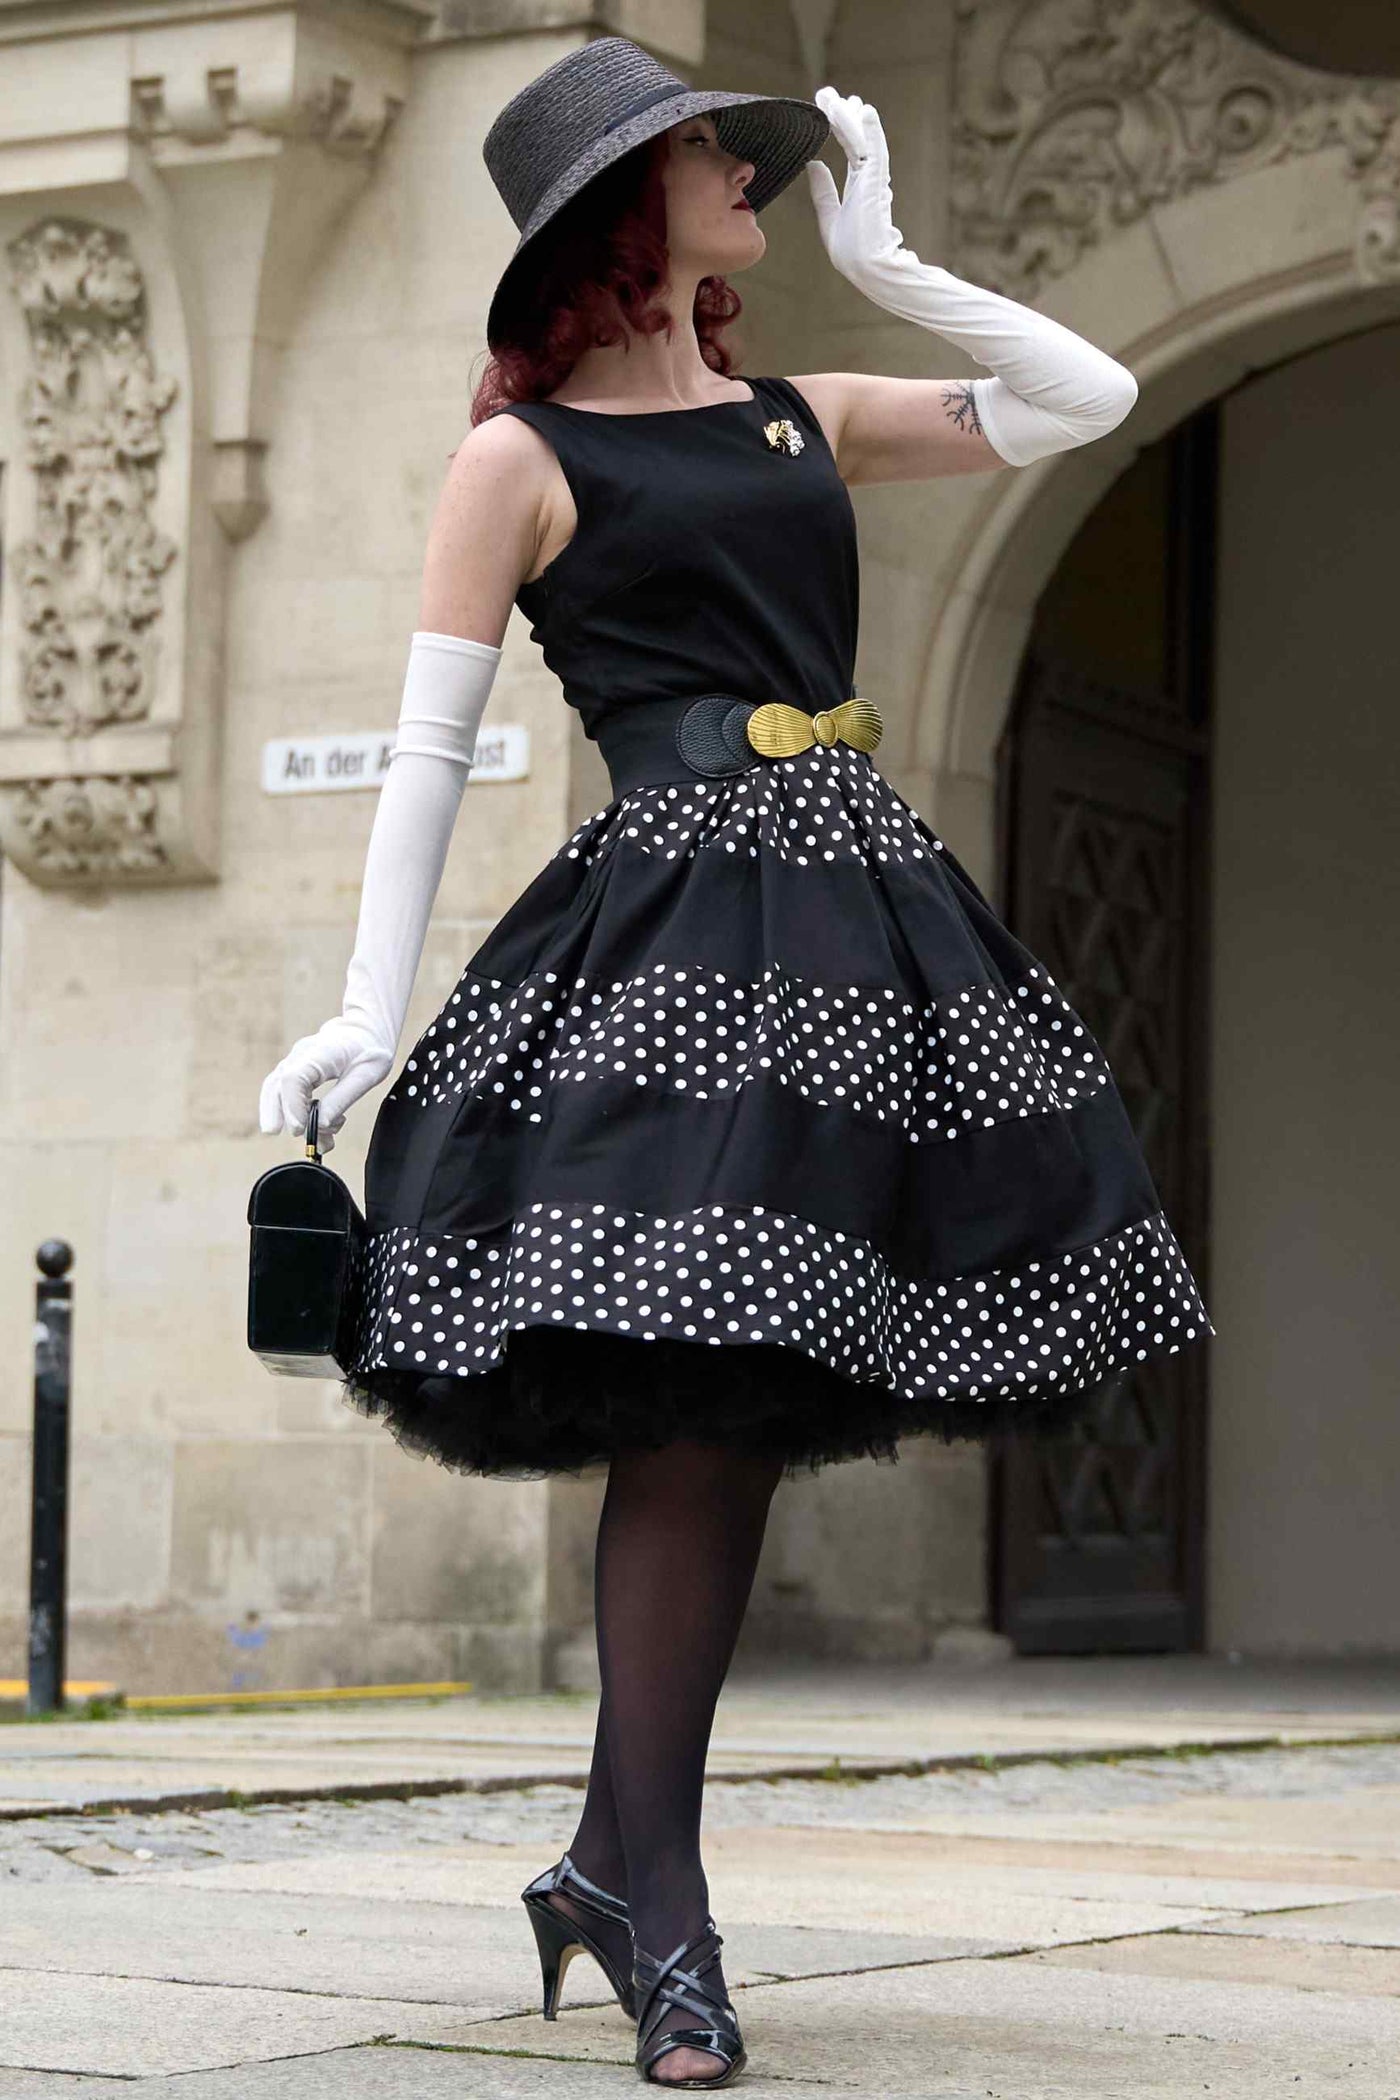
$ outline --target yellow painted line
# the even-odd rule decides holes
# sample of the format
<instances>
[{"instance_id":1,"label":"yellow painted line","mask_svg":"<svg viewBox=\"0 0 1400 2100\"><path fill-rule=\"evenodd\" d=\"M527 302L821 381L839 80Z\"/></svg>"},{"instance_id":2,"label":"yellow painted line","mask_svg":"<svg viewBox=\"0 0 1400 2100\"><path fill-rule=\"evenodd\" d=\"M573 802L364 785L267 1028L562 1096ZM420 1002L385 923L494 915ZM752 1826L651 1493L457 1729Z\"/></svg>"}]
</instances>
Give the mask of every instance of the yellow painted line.
<instances>
[{"instance_id":1,"label":"yellow painted line","mask_svg":"<svg viewBox=\"0 0 1400 2100\"><path fill-rule=\"evenodd\" d=\"M64 1693L68 1699L114 1698L117 1694L118 1688L115 1684L102 1682L65 1680ZM27 1682L21 1679L0 1679L0 1699L26 1698L28 1689Z\"/></svg>"},{"instance_id":2,"label":"yellow painted line","mask_svg":"<svg viewBox=\"0 0 1400 2100\"><path fill-rule=\"evenodd\" d=\"M258 1690L205 1693L128 1696L124 1703L128 1710L151 1712L188 1711L209 1708L254 1708L281 1705L312 1705L378 1700L437 1698L462 1695L474 1689L472 1682L439 1682L418 1684L345 1686L313 1689Z\"/></svg>"}]
</instances>

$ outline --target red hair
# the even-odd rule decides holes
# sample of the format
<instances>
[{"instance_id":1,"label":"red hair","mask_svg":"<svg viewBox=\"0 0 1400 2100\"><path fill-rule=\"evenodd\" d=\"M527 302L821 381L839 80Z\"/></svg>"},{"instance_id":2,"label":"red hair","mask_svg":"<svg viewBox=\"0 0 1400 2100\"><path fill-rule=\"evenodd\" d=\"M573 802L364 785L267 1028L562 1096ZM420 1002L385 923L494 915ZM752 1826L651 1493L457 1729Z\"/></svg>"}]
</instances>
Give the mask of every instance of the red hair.
<instances>
[{"instance_id":1,"label":"red hair","mask_svg":"<svg viewBox=\"0 0 1400 2100\"><path fill-rule=\"evenodd\" d=\"M522 264L519 288L508 295L503 329L472 399L471 422L473 428L511 401L535 400L553 394L586 349L622 340L629 329L640 334L671 333L675 323L658 298L670 282L663 170L670 145L664 132L639 145L585 185L531 242L531 260ZM704 362L725 377L733 374L734 360L720 334L742 311L742 301L723 276L709 275L697 285L692 317Z\"/></svg>"}]
</instances>

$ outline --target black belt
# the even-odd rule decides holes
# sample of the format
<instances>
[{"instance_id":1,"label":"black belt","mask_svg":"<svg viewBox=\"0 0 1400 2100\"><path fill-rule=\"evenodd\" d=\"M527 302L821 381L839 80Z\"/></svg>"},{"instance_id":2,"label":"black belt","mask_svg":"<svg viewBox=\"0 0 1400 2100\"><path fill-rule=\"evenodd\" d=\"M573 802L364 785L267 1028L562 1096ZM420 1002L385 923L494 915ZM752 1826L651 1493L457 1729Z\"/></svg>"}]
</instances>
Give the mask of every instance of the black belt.
<instances>
[{"instance_id":1,"label":"black belt","mask_svg":"<svg viewBox=\"0 0 1400 2100\"><path fill-rule=\"evenodd\" d=\"M594 735L607 765L615 799L643 787L731 777L778 758L794 756L816 744L829 746L840 740L868 753L874 749L883 730L879 711L870 699L855 696L832 709L810 714L784 703L759 703L727 692L630 703L599 722Z\"/></svg>"}]
</instances>

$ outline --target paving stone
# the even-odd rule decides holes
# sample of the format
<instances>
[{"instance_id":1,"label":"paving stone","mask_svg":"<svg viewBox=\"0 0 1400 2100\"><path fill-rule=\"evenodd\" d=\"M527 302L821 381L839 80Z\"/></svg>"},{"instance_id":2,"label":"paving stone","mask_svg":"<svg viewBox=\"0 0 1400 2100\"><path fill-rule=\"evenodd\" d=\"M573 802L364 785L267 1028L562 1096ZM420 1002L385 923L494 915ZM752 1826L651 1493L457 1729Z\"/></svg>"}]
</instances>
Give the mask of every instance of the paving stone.
<instances>
[{"instance_id":1,"label":"paving stone","mask_svg":"<svg viewBox=\"0 0 1400 2100\"><path fill-rule=\"evenodd\" d=\"M1316 1800L1296 1800L1279 1794L1257 1798L1170 1798L1153 1805L1117 1807L1108 1793L1094 1811L1062 1812L1042 1804L1029 1811L972 1806L965 1812L940 1811L905 1826L929 1833L993 1839L1037 1838L1042 1841L1138 1845L1197 1851L1242 1852L1263 1860L1274 1854L1294 1860L1311 1855L1321 1861L1341 1856L1400 1866L1400 1786L1321 1794ZM1279 1807L1287 1798L1287 1814Z\"/></svg>"},{"instance_id":2,"label":"paving stone","mask_svg":"<svg viewBox=\"0 0 1400 2100\"><path fill-rule=\"evenodd\" d=\"M1377 1948L1400 1948L1400 1897L1384 1897L1252 1920L1248 1923L1220 1921L1219 1929L1225 1932L1247 1931L1272 1938Z\"/></svg>"},{"instance_id":3,"label":"paving stone","mask_svg":"<svg viewBox=\"0 0 1400 2100\"><path fill-rule=\"evenodd\" d=\"M877 1822L860 1828L919 1830L939 1871L969 1871L1000 1868L1065 1869L1074 1876L1108 1873L1143 1878L1137 1886L1148 1893L1150 1876L1186 1882L1205 1900L1225 1900L1224 1895L1205 1897L1205 1888L1227 1890L1247 1908L1262 1884L1265 1904L1278 1892L1298 1892L1294 1901L1307 1902L1319 1894L1327 1901L1359 1888L1400 1889L1400 1863L1351 1859L1334 1855L1268 1854L1262 1858L1243 1851L1196 1850L1164 1844L1117 1843L1027 1836L993 1837L966 1834L958 1820L948 1818L947 1827L930 1832L925 1825Z\"/></svg>"},{"instance_id":4,"label":"paving stone","mask_svg":"<svg viewBox=\"0 0 1400 2100\"><path fill-rule=\"evenodd\" d=\"M864 1930L857 1932L801 1925L757 1924L741 1921L727 1921L723 1927L725 1976L731 1987L776 1978L808 1977L919 1963L934 1963L1012 1951L998 1942L981 1939Z\"/></svg>"},{"instance_id":5,"label":"paving stone","mask_svg":"<svg viewBox=\"0 0 1400 2100\"><path fill-rule=\"evenodd\" d=\"M458 1904L385 1903L335 1895L302 1895L127 1885L117 1889L26 1889L9 1892L0 1921L0 1968L233 1985L450 2005L476 2019L532 2011L538 2003L539 1977L533 1938L523 1911ZM975 1940L741 1924L726 1928L726 1973L732 1984L776 1976L812 1975L864 1967L959 1958L989 1949ZM614 2006L611 1988L594 1962L581 1958L567 1971L565 2005Z\"/></svg>"},{"instance_id":6,"label":"paving stone","mask_svg":"<svg viewBox=\"0 0 1400 2100\"><path fill-rule=\"evenodd\" d=\"M324 1850L264 1861L222 1863L140 1876L144 1886L309 1896L357 1896L378 1904L413 1903L453 1907L471 1903L501 1908L517 1905L523 1884L550 1861L512 1848L469 1845L438 1845L400 1852Z\"/></svg>"},{"instance_id":7,"label":"paving stone","mask_svg":"<svg viewBox=\"0 0 1400 2100\"><path fill-rule=\"evenodd\" d=\"M1209 1904L1164 1903L1126 1893L1109 1899L1058 1892L1051 1881L1036 1887L1018 1885L1014 1875L1000 1883L970 1875L942 1877L923 1857L919 1837L829 1831L768 1829L710 1833L706 1853L712 1907L726 1932L739 1924L804 1924L846 1934L877 1932L968 1943L987 1953L1208 1921L1220 1912ZM341 1853L254 1864L229 1864L176 1871L160 1877L167 1886L298 1895L355 1894L380 1902L515 1904L524 1881L545 1862L508 1848L442 1846L414 1854Z\"/></svg>"},{"instance_id":8,"label":"paving stone","mask_svg":"<svg viewBox=\"0 0 1400 2100\"><path fill-rule=\"evenodd\" d=\"M1395 2100L1400 2002L1187 1979L1075 1971L1032 1956L752 1987L735 1995L755 2077L810 2082L889 2099L941 2100L964 2091L1011 2100L1173 2100L1207 2089L1227 2100L1277 2100L1297 2083L1310 2100ZM561 2027L559 2040L584 2060L609 2061L610 2040L592 2014ZM494 2025L484 2045L505 2049L529 2046L528 2022Z\"/></svg>"},{"instance_id":9,"label":"paving stone","mask_svg":"<svg viewBox=\"0 0 1400 2100\"><path fill-rule=\"evenodd\" d=\"M178 2089L180 2100L408 2100L536 2100L617 2100L622 2075L635 2087L635 2074L614 2064L561 2063L554 2058L518 2059L453 2051L407 2050L391 2045L330 2051L277 2062L182 2075ZM119 2081L45 2073L0 2071L0 2100L156 2100L170 2100L170 2088L153 2080ZM748 2100L831 2100L831 2085L753 2077L746 2072L741 2087ZM945 2095L947 2100L984 2100L969 2090Z\"/></svg>"},{"instance_id":10,"label":"paving stone","mask_svg":"<svg viewBox=\"0 0 1400 2100\"><path fill-rule=\"evenodd\" d=\"M929 1846L918 1834L882 1830L869 1836L894 1839L900 1850L916 1857L942 1902L950 1903L1009 1895L1021 1900L1036 1897L1073 1903L1146 1904L1171 1908L1271 1911L1354 1901L1355 1889L1347 1883L1277 1881L1255 1878L1140 1870L1107 1847L1082 1846L1050 1866L1026 1859L1015 1864L961 1859L946 1845ZM875 1859L883 1856L865 1844L839 1845L834 1833L824 1832L816 1841L838 1856L847 1849ZM724 1840L715 1841L715 1858L724 1857ZM811 1844L810 1833L805 1833L804 1850Z\"/></svg>"},{"instance_id":11,"label":"paving stone","mask_svg":"<svg viewBox=\"0 0 1400 2100\"><path fill-rule=\"evenodd\" d=\"M455 2041L472 2031L472 2023L455 2008L243 1988L221 1988L147 1980L11 1969L0 1973L0 2068L59 2070L131 2078L263 2061L369 2041L380 2035L432 2042Z\"/></svg>"},{"instance_id":12,"label":"paving stone","mask_svg":"<svg viewBox=\"0 0 1400 2100\"><path fill-rule=\"evenodd\" d=\"M1136 1974L1221 1980L1236 1983L1261 1983L1354 1996L1400 1996L1400 1953L1386 1948L1349 1945L1314 1946L1280 1938L1259 1936L1254 1928L1243 1924L1237 1933L1174 1933L1126 1939L1099 1945L1048 1950L1028 1958L1052 1966Z\"/></svg>"},{"instance_id":13,"label":"paving stone","mask_svg":"<svg viewBox=\"0 0 1400 2100\"><path fill-rule=\"evenodd\" d=\"M1069 1873L1037 1880L1032 1875L943 1872L918 1834L779 1829L719 1830L707 1836L705 1853L715 1916L774 1924L797 1916L810 1925L846 1932L899 1931L974 1939L1002 1949L1143 1931L1189 1923L1213 1915L1210 1904L1164 1903L1127 1889L1110 1897L1076 1894Z\"/></svg>"},{"instance_id":14,"label":"paving stone","mask_svg":"<svg viewBox=\"0 0 1400 2100\"><path fill-rule=\"evenodd\" d=\"M465 1904L389 1905L362 1897L136 1887L127 1882L118 1887L16 1889L7 1893L0 1919L0 1999L5 1970L64 1972L304 1992L322 1995L449 2005L476 2018L526 2011L537 2004L539 1971L526 1914ZM594 1963L580 1960L568 1972L569 2002L613 2003L609 1987Z\"/></svg>"},{"instance_id":15,"label":"paving stone","mask_svg":"<svg viewBox=\"0 0 1400 2100\"><path fill-rule=\"evenodd\" d=\"M133 2100L134 2085L132 2081L69 2075L62 2073L7 2069L0 2065L0 2100L71 2100L103 2100L103 2096L122 2096L122 2100Z\"/></svg>"},{"instance_id":16,"label":"paving stone","mask_svg":"<svg viewBox=\"0 0 1400 2100\"><path fill-rule=\"evenodd\" d=\"M131 1851L100 1841L92 1843L73 1845L63 1848L63 1855L70 1864L100 1875L118 1875L141 1872L142 1867L152 1856L148 1848L138 1848Z\"/></svg>"}]
</instances>

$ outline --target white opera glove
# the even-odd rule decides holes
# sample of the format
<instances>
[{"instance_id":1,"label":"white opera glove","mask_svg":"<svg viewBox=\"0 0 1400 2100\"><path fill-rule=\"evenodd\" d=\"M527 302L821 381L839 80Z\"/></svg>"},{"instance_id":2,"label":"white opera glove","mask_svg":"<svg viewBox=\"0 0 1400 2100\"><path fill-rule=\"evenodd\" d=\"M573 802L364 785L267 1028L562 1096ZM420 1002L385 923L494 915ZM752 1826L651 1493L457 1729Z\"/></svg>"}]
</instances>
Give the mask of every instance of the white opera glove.
<instances>
[{"instance_id":1,"label":"white opera glove","mask_svg":"<svg viewBox=\"0 0 1400 2100\"><path fill-rule=\"evenodd\" d=\"M839 198L831 172L820 159L807 162L807 173L822 240L834 267L878 306L932 330L970 354L997 376L970 382L980 423L990 444L1009 465L1023 465L1105 435L1125 419L1138 397L1137 381L1126 367L1063 325L1032 308L958 278L939 266L923 263L903 245L900 230L893 225L888 146L877 111L857 96L843 97L826 85L814 97L849 159L845 187Z\"/></svg>"},{"instance_id":2,"label":"white opera glove","mask_svg":"<svg viewBox=\"0 0 1400 2100\"><path fill-rule=\"evenodd\" d=\"M381 787L366 857L355 943L346 978L343 1010L313 1034L299 1039L263 1082L258 1109L261 1132L303 1132L317 1087L330 1084L320 1103L319 1141L327 1151L351 1104L383 1080L392 1066L459 806L472 763L479 724L501 657L502 649L459 637L418 630L412 638L394 749Z\"/></svg>"}]
</instances>

